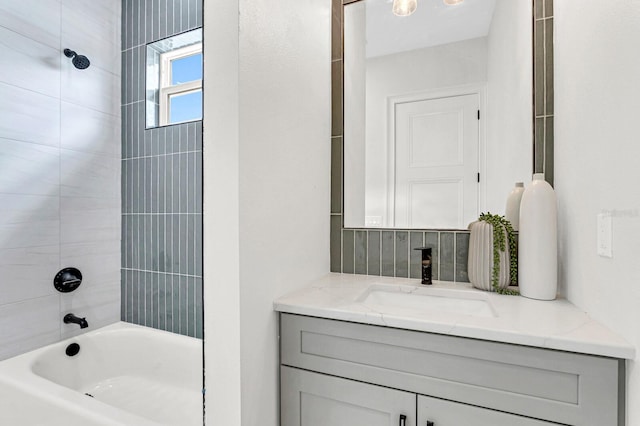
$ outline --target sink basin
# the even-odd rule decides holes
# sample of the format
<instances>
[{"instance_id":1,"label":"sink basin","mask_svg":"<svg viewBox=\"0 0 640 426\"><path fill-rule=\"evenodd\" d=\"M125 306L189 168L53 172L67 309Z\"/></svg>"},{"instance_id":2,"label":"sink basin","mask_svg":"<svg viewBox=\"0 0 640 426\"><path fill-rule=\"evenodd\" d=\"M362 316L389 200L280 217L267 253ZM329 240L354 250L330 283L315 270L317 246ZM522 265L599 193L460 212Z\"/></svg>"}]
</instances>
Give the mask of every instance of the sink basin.
<instances>
[{"instance_id":1,"label":"sink basin","mask_svg":"<svg viewBox=\"0 0 640 426\"><path fill-rule=\"evenodd\" d=\"M486 294L471 291L435 288L423 288L407 286L372 285L356 300L373 309L384 312L385 310L410 315L418 313L434 312L483 317L497 317L496 313L487 298Z\"/></svg>"}]
</instances>

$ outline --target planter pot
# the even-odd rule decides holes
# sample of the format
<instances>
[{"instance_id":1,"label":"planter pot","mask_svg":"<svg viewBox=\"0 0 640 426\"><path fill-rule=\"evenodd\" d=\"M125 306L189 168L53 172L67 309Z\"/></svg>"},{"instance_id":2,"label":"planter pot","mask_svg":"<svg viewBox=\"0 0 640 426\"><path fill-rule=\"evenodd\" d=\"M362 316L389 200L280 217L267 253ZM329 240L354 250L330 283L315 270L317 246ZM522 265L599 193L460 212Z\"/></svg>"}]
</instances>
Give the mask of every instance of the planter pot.
<instances>
[{"instance_id":1,"label":"planter pot","mask_svg":"<svg viewBox=\"0 0 640 426\"><path fill-rule=\"evenodd\" d=\"M494 291L492 283L492 273L494 265L493 254L493 225L483 221L475 221L469 225L470 235L468 265L468 274L469 280L474 287L486 291ZM499 288L505 288L509 286L510 282L510 262L507 235L507 231L503 228L505 243L505 251L500 253L500 261L498 266L500 269L498 283Z\"/></svg>"}]
</instances>

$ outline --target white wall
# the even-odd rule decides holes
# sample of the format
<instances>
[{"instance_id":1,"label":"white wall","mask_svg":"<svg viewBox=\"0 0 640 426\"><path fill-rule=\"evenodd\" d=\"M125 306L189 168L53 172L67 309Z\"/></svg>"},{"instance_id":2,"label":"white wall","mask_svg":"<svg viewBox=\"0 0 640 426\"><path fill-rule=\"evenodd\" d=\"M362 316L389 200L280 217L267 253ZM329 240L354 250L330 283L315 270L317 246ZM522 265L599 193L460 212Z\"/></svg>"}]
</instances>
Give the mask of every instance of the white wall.
<instances>
[{"instance_id":1,"label":"white wall","mask_svg":"<svg viewBox=\"0 0 640 426\"><path fill-rule=\"evenodd\" d=\"M0 218L0 360L51 343L80 332L78 325L63 325L62 318L68 311L87 318L91 330L120 319L120 2L71 0L52 1L25 0L0 2L0 70ZM53 278L59 269L69 266L79 267L84 277L81 287L73 293L61 294L53 288ZM65 46L86 55L92 62L91 67L82 71L76 70L62 52Z\"/></svg>"},{"instance_id":2,"label":"white wall","mask_svg":"<svg viewBox=\"0 0 640 426\"><path fill-rule=\"evenodd\" d=\"M640 349L640 263L637 258L640 251L640 171L638 164L640 153L637 123L640 115L640 87L637 81L640 71L640 56L637 51L640 34L640 2L628 0L605 2L586 2L578 0L555 1L555 185L558 196L559 218L559 252L561 289L572 302ZM640 425L640 370L637 359L628 363L627 425ZM613 259L598 257L596 250L596 214L607 210L613 213Z\"/></svg>"},{"instance_id":3,"label":"white wall","mask_svg":"<svg viewBox=\"0 0 640 426\"><path fill-rule=\"evenodd\" d=\"M532 0L497 0L487 41L488 91L487 135L484 172L487 188L484 204L485 210L498 214L504 214L507 196L518 181L530 183L533 169L532 163L533 125L532 96L533 67L532 42Z\"/></svg>"},{"instance_id":4,"label":"white wall","mask_svg":"<svg viewBox=\"0 0 640 426\"><path fill-rule=\"evenodd\" d=\"M330 0L242 0L238 3L219 0L205 4L205 58L225 58L221 61L205 61L205 93L204 134L205 324L205 353L208 424L274 426L278 424L278 359L277 316L271 303L278 296L306 285L329 271L330 151Z\"/></svg>"},{"instance_id":5,"label":"white wall","mask_svg":"<svg viewBox=\"0 0 640 426\"><path fill-rule=\"evenodd\" d=\"M439 46L368 59L366 78L367 85L366 94L367 111L366 116L366 137L367 141L366 158L366 215L384 217L383 226L389 226L386 222L387 196L387 173L388 168L387 153L387 97L477 83L485 83L487 79L487 38L479 38ZM345 139L345 145L350 142Z\"/></svg>"}]
</instances>

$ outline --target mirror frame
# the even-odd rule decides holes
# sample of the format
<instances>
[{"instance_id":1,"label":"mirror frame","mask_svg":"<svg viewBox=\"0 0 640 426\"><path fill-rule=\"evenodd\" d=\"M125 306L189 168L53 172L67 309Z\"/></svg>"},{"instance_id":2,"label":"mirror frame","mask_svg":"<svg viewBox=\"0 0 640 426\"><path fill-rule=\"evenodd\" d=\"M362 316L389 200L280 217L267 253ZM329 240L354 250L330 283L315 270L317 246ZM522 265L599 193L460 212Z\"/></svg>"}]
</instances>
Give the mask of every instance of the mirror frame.
<instances>
[{"instance_id":1,"label":"mirror frame","mask_svg":"<svg viewBox=\"0 0 640 426\"><path fill-rule=\"evenodd\" d=\"M448 230L377 228L345 228L343 211L344 207L344 148L343 143L344 111L343 68L344 6L363 0L332 0L331 59L331 84L332 114L331 137L331 188L330 233L330 272L367 274L391 276L410 276L408 263L406 268L407 274L397 274L397 256L393 256L393 274L386 273L381 265L372 273L368 267L360 271L355 264L358 250L356 240L364 238L364 257L368 257L367 250L372 250L368 241L369 232L376 232L381 235L377 250L382 251L382 235L385 231L393 235L395 241L396 233L411 234L422 234L425 241L428 234L436 234L439 242L441 233L452 234L457 241L459 234L469 233L467 230ZM533 79L532 83L533 99L532 117L533 123L532 147L533 155L532 173L544 173L547 181L553 186L554 172L554 119L553 0L531 0L532 6ZM403 255L400 262L410 262ZM453 253L453 258L457 257L458 253ZM435 253L441 252L436 248Z\"/></svg>"}]
</instances>

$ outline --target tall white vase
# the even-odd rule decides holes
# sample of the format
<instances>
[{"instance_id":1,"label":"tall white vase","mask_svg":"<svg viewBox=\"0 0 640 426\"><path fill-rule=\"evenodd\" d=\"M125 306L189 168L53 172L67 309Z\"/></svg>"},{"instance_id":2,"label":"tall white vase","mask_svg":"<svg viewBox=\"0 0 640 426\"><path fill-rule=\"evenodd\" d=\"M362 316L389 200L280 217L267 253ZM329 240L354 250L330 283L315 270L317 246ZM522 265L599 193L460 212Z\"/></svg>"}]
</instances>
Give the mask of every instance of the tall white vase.
<instances>
[{"instance_id":1,"label":"tall white vase","mask_svg":"<svg viewBox=\"0 0 640 426\"><path fill-rule=\"evenodd\" d=\"M520 207L519 226L518 281L521 295L529 298L541 300L552 300L556 298L557 290L557 206L556 195L553 189L544 179L544 174L534 174L532 183L524 190Z\"/></svg>"},{"instance_id":2,"label":"tall white vase","mask_svg":"<svg viewBox=\"0 0 640 426\"><path fill-rule=\"evenodd\" d=\"M521 201L524 190L524 186L523 182L516 182L515 187L508 196L506 206L505 214L505 218L510 221L511 224L514 231L519 231L519 218Z\"/></svg>"}]
</instances>

